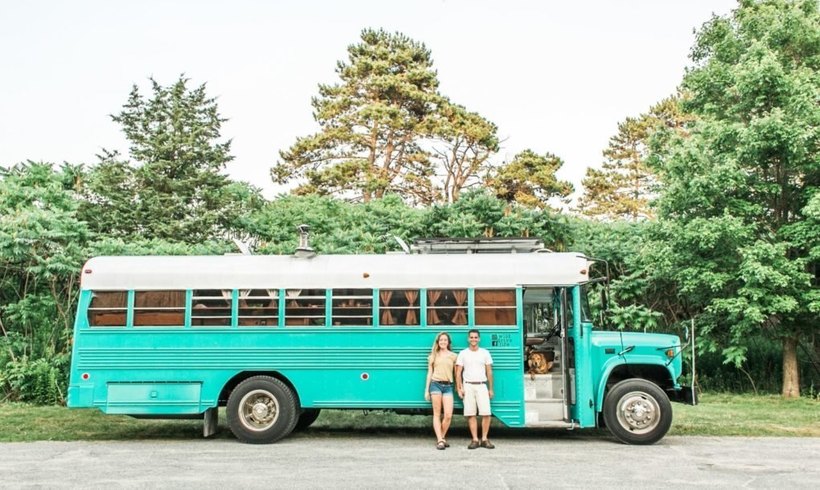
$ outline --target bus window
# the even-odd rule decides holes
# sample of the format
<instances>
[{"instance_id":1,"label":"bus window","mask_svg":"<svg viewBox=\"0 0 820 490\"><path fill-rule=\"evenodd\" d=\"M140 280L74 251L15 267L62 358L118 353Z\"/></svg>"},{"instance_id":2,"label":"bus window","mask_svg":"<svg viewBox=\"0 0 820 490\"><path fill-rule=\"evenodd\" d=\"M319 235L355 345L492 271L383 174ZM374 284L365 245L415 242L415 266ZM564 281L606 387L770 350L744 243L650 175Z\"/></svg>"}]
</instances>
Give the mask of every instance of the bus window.
<instances>
[{"instance_id":1,"label":"bus window","mask_svg":"<svg viewBox=\"0 0 820 490\"><path fill-rule=\"evenodd\" d=\"M506 289L502 290L475 290L475 325L489 325L510 326L515 325L516 319L516 295L514 289Z\"/></svg>"},{"instance_id":2,"label":"bus window","mask_svg":"<svg viewBox=\"0 0 820 490\"><path fill-rule=\"evenodd\" d=\"M581 298L581 322L593 322L592 317L593 318L590 306L589 298L590 288L585 285L581 287Z\"/></svg>"},{"instance_id":3,"label":"bus window","mask_svg":"<svg viewBox=\"0 0 820 490\"><path fill-rule=\"evenodd\" d=\"M437 289L435 290L428 290L427 317L427 321L428 325L463 325L467 324L467 289Z\"/></svg>"},{"instance_id":4,"label":"bus window","mask_svg":"<svg viewBox=\"0 0 820 490\"><path fill-rule=\"evenodd\" d=\"M185 299L185 291L135 291L134 314L134 326L184 326Z\"/></svg>"},{"instance_id":5,"label":"bus window","mask_svg":"<svg viewBox=\"0 0 820 490\"><path fill-rule=\"evenodd\" d=\"M127 291L94 291L88 311L88 322L90 326L126 326L127 295Z\"/></svg>"},{"instance_id":6,"label":"bus window","mask_svg":"<svg viewBox=\"0 0 820 490\"><path fill-rule=\"evenodd\" d=\"M239 326L278 326L278 304L279 289L260 289L248 290L239 290L238 321Z\"/></svg>"},{"instance_id":7,"label":"bus window","mask_svg":"<svg viewBox=\"0 0 820 490\"><path fill-rule=\"evenodd\" d=\"M193 326L231 326L232 294L232 290L194 290L192 300L192 310L191 317Z\"/></svg>"},{"instance_id":8,"label":"bus window","mask_svg":"<svg viewBox=\"0 0 820 490\"><path fill-rule=\"evenodd\" d=\"M391 290L384 289L379 291L379 321L380 325L393 325L418 326L420 317L419 290L413 289Z\"/></svg>"},{"instance_id":9,"label":"bus window","mask_svg":"<svg viewBox=\"0 0 820 490\"><path fill-rule=\"evenodd\" d=\"M325 325L325 314L326 290L322 289L287 289L285 299L285 324L289 326L321 326Z\"/></svg>"},{"instance_id":10,"label":"bus window","mask_svg":"<svg viewBox=\"0 0 820 490\"><path fill-rule=\"evenodd\" d=\"M337 325L341 326L350 325L372 325L373 310L372 309L372 289L332 289L332 325Z\"/></svg>"}]
</instances>

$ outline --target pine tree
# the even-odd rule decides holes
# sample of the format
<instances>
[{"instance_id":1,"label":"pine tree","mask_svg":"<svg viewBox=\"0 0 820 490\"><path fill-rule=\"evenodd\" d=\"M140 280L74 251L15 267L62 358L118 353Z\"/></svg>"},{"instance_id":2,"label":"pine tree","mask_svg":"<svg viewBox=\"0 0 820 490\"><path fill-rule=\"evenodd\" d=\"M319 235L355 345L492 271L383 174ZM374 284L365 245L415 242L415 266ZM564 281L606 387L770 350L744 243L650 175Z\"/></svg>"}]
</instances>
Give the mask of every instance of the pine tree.
<instances>
[{"instance_id":1,"label":"pine tree","mask_svg":"<svg viewBox=\"0 0 820 490\"><path fill-rule=\"evenodd\" d=\"M528 149L519 153L509 162L491 171L486 178L486 184L495 192L496 196L508 202L515 202L531 208L549 208L549 200L553 198L565 198L573 192L573 184L558 179L556 173L563 164L563 160L550 153L539 155Z\"/></svg>"},{"instance_id":2,"label":"pine tree","mask_svg":"<svg viewBox=\"0 0 820 490\"><path fill-rule=\"evenodd\" d=\"M272 180L279 184L300 183L294 192L298 194L332 194L367 201L393 191L415 201L430 202L433 198L432 176L434 172L428 154L419 147L420 140L432 134L432 120L439 98L437 93L438 81L430 51L423 45L400 33L390 33L380 30L365 29L361 34L361 42L348 47L348 60L338 62L336 71L342 81L336 85L319 85L319 95L313 99L314 116L321 128L318 133L298 139L291 148L280 153L281 160L271 169Z\"/></svg>"},{"instance_id":3,"label":"pine tree","mask_svg":"<svg viewBox=\"0 0 820 490\"><path fill-rule=\"evenodd\" d=\"M655 215L650 206L652 199L657 196L659 182L655 171L648 160L650 139L659 128L674 128L683 132L685 123L692 119L681 112L679 104L681 97L675 96L663 100L651 108L649 112L636 118L629 117L618 125L618 133L610 139L608 146L603 152L604 160L601 169L588 168L582 183L584 193L579 202L578 208L584 215L609 220L622 220L635 221L645 219L653 219Z\"/></svg>"}]
</instances>

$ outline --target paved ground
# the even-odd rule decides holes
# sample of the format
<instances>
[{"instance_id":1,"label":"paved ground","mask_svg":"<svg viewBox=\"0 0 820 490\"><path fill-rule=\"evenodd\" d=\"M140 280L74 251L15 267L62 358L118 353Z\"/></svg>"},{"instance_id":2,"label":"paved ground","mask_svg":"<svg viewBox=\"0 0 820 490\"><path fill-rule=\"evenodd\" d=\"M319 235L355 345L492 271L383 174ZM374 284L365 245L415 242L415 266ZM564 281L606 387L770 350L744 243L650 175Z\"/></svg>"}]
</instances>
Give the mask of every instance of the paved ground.
<instances>
[{"instance_id":1,"label":"paved ground","mask_svg":"<svg viewBox=\"0 0 820 490\"><path fill-rule=\"evenodd\" d=\"M366 435L347 432L320 436L298 435L272 445L258 446L242 444L230 439L173 441L62 442L0 443L0 488L144 488L148 487L203 488L416 488L420 487L477 488L631 487L652 488L687 486L774 488L816 488L820 478L820 438L746 438L668 437L652 447L626 446L599 437L565 436L547 433L541 437L502 435L494 439L497 449L466 450L467 439L451 439L452 447L444 451L434 450L432 438L401 435Z\"/></svg>"}]
</instances>

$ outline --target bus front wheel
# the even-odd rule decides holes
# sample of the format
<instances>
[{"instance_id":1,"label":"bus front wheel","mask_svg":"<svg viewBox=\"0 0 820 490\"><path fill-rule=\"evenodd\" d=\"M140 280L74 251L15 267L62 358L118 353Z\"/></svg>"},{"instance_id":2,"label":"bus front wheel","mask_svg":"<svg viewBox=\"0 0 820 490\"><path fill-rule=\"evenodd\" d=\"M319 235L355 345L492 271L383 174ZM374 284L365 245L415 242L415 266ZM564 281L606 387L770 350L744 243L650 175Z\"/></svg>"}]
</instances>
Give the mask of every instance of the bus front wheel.
<instances>
[{"instance_id":1,"label":"bus front wheel","mask_svg":"<svg viewBox=\"0 0 820 490\"><path fill-rule=\"evenodd\" d=\"M662 438L669 430L672 420L672 413L671 404L665 392L655 384L650 381L635 378L621 381L612 387L604 400L603 411L605 425L616 439L623 443L641 445L653 444Z\"/></svg>"},{"instance_id":2,"label":"bus front wheel","mask_svg":"<svg viewBox=\"0 0 820 490\"><path fill-rule=\"evenodd\" d=\"M268 376L256 376L247 379L240 383L230 394L227 405L227 416L229 427L236 437L242 442L260 444L275 442L288 435L292 430L296 422L297 412L297 402L294 394L289 387L279 380Z\"/></svg>"}]
</instances>

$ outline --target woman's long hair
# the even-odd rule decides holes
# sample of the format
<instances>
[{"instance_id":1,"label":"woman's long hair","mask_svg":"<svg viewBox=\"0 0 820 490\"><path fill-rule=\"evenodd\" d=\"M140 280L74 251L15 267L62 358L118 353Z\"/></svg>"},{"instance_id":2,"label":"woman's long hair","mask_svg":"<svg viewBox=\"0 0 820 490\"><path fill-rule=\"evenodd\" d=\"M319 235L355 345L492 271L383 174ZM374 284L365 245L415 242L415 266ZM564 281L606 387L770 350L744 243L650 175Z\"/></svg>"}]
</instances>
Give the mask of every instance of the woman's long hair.
<instances>
[{"instance_id":1,"label":"woman's long hair","mask_svg":"<svg viewBox=\"0 0 820 490\"><path fill-rule=\"evenodd\" d=\"M431 354L434 356L438 354L440 350L439 341L442 336L446 336L447 340L448 340L447 347L448 350L452 350L452 341L449 333L445 332L441 332L436 335L435 340L432 347Z\"/></svg>"}]
</instances>

